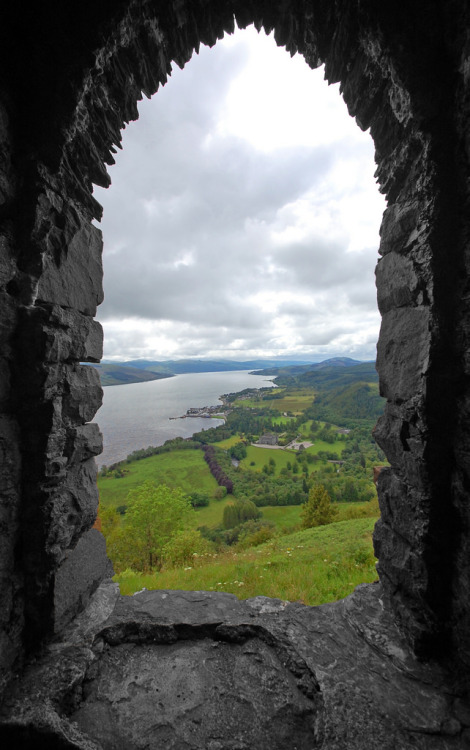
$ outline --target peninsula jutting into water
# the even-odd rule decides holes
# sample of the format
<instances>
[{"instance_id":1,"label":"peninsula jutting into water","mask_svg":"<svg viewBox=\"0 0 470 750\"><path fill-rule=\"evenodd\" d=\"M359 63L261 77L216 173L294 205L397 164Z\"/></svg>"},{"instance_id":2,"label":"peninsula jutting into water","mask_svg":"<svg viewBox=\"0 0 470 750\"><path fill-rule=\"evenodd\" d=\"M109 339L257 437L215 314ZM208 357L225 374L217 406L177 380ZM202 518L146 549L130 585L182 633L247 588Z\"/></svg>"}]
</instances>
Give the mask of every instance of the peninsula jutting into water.
<instances>
[{"instance_id":1,"label":"peninsula jutting into water","mask_svg":"<svg viewBox=\"0 0 470 750\"><path fill-rule=\"evenodd\" d=\"M186 413L188 409L195 409L207 406L221 407L221 394L237 392L249 388L273 387L273 376L256 376L246 371L181 374L168 378L118 387L105 387L103 404L95 419L103 433L104 441L104 451L97 459L98 466L111 464L124 459L132 451L152 445L162 445L165 441L175 437L189 437L195 432L221 424L222 420L197 416L190 419L173 419Z\"/></svg>"}]
</instances>

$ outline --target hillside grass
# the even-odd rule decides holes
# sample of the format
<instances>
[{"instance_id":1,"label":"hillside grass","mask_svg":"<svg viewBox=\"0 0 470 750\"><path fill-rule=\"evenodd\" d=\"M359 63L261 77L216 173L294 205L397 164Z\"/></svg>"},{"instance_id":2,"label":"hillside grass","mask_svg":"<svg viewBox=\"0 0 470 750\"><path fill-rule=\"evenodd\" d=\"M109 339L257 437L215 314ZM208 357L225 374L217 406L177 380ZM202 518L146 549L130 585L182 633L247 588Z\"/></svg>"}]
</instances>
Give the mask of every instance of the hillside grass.
<instances>
[{"instance_id":1,"label":"hillside grass","mask_svg":"<svg viewBox=\"0 0 470 750\"><path fill-rule=\"evenodd\" d=\"M234 594L240 599L261 595L316 605L341 599L351 593L358 584L376 580L375 560L372 547L371 536L376 519L366 518L339 522L317 528L304 530L275 539L259 547L238 552L233 551L194 558L192 565L147 575L126 571L115 577L124 595L130 595L143 588L156 589L223 591Z\"/></svg>"},{"instance_id":2,"label":"hillside grass","mask_svg":"<svg viewBox=\"0 0 470 750\"><path fill-rule=\"evenodd\" d=\"M233 435L226 439L215 442L213 446L218 447L224 450L228 450L238 443L243 439L238 435Z\"/></svg>"},{"instance_id":3,"label":"hillside grass","mask_svg":"<svg viewBox=\"0 0 470 750\"><path fill-rule=\"evenodd\" d=\"M123 478L105 477L99 476L97 481L100 498L100 503L102 507L112 506L116 507L126 504L127 494L147 480L159 484L165 484L171 487L179 487L189 494L196 491L205 492L211 495L217 488L217 483L210 472L201 450L176 450L169 453L163 453L130 463L124 467L130 471Z\"/></svg>"},{"instance_id":4,"label":"hillside grass","mask_svg":"<svg viewBox=\"0 0 470 750\"><path fill-rule=\"evenodd\" d=\"M293 417L279 416L277 417L272 417L272 423L276 425L287 425L295 418Z\"/></svg>"},{"instance_id":5,"label":"hillside grass","mask_svg":"<svg viewBox=\"0 0 470 750\"><path fill-rule=\"evenodd\" d=\"M326 451L332 453L336 453L339 459L346 444L344 441L338 440L332 443L329 443L323 440L313 439L313 445L306 449L308 453L316 455L321 451Z\"/></svg>"},{"instance_id":6,"label":"hillside grass","mask_svg":"<svg viewBox=\"0 0 470 750\"><path fill-rule=\"evenodd\" d=\"M294 451L289 451L281 449L266 448L249 445L247 448L247 454L246 458L242 459L239 466L244 470L261 471L264 465L269 463L269 459L274 459L276 464L274 476L278 476L282 468L286 467L288 462L292 463L296 460ZM249 465L254 461L254 465Z\"/></svg>"},{"instance_id":7,"label":"hillside grass","mask_svg":"<svg viewBox=\"0 0 470 750\"><path fill-rule=\"evenodd\" d=\"M260 510L262 514L262 520L271 521L275 524L277 530L280 534L291 533L300 529L302 504L297 506L263 506ZM197 526L206 526L214 528L222 524L223 512L226 504L234 501L234 496L228 496L221 501L211 500L209 506L195 509L197 516ZM357 502L349 503L335 503L335 507L338 511L337 521L348 520L353 515L378 518L378 509L371 503L361 503Z\"/></svg>"},{"instance_id":8,"label":"hillside grass","mask_svg":"<svg viewBox=\"0 0 470 750\"><path fill-rule=\"evenodd\" d=\"M315 391L312 389L304 389L291 393L287 391L282 398L271 400L263 400L263 406L269 408L276 409L282 412L291 412L295 414L300 414L313 403L315 396Z\"/></svg>"},{"instance_id":9,"label":"hillside grass","mask_svg":"<svg viewBox=\"0 0 470 750\"><path fill-rule=\"evenodd\" d=\"M203 526L207 526L211 528L214 528L222 523L224 509L227 504L234 501L233 495L229 495L221 500L211 500L209 505L205 507L197 508L195 510L197 517L196 523L198 527Z\"/></svg>"},{"instance_id":10,"label":"hillside grass","mask_svg":"<svg viewBox=\"0 0 470 750\"><path fill-rule=\"evenodd\" d=\"M300 529L302 504L297 506L264 506L260 509L263 513L262 520L272 521L276 526L280 534L289 533ZM334 507L338 510L337 521L350 520L351 515L369 517L377 519L379 514L375 503L365 502L360 502L351 503L346 502L342 503L335 503Z\"/></svg>"}]
</instances>

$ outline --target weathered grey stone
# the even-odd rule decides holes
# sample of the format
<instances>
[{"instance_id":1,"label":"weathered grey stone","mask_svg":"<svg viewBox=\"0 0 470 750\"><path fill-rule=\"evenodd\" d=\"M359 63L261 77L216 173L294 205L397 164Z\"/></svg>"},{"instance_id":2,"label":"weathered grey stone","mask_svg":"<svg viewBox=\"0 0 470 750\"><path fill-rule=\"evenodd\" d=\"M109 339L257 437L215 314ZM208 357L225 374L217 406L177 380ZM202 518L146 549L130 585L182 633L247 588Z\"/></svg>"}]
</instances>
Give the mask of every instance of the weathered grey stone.
<instances>
[{"instance_id":1,"label":"weathered grey stone","mask_svg":"<svg viewBox=\"0 0 470 750\"><path fill-rule=\"evenodd\" d=\"M59 263L51 252L45 253L43 261L43 272L40 278L37 291L37 298L39 302L56 304L68 308L72 308L89 315L95 315L97 306L103 301L101 256L102 252L102 238L101 231L87 222L83 222L66 247L60 247L60 259ZM61 243L61 236L57 232L57 243Z\"/></svg>"},{"instance_id":2,"label":"weathered grey stone","mask_svg":"<svg viewBox=\"0 0 470 750\"><path fill-rule=\"evenodd\" d=\"M403 253L419 231L418 219L419 209L417 202L402 204L398 203L388 206L384 214L380 231L381 239L379 254L384 255L390 252Z\"/></svg>"},{"instance_id":3,"label":"weathered grey stone","mask_svg":"<svg viewBox=\"0 0 470 750\"><path fill-rule=\"evenodd\" d=\"M412 262L406 257L390 252L379 260L376 268L377 294L378 307L382 315L395 308L406 307L422 302L419 298L419 281Z\"/></svg>"},{"instance_id":4,"label":"weathered grey stone","mask_svg":"<svg viewBox=\"0 0 470 750\"><path fill-rule=\"evenodd\" d=\"M103 438L97 423L89 423L75 427L70 436L70 446L69 450L70 454L70 460L72 463L81 462L90 458L98 455L102 452Z\"/></svg>"},{"instance_id":5,"label":"weathered grey stone","mask_svg":"<svg viewBox=\"0 0 470 750\"><path fill-rule=\"evenodd\" d=\"M362 750L366 747L380 747L386 750L459 750L467 722L466 706L444 671L437 665L417 662L382 604L380 585L361 586L347 600L320 607L308 607L260 597L242 602L228 594L174 591L144 592L128 598L119 597L111 617L103 621L113 604L115 592L109 585L99 588L86 611L13 686L1 718L1 726L10 738L22 737L27 728L34 739L47 730L54 738L73 737L74 748L173 748L227 750L231 748L322 748L326 750Z\"/></svg>"},{"instance_id":6,"label":"weathered grey stone","mask_svg":"<svg viewBox=\"0 0 470 750\"><path fill-rule=\"evenodd\" d=\"M424 377L429 365L429 359L431 339L431 317L428 308L403 308L391 310L383 316L379 341L377 347L377 364L381 393L385 397L390 401L401 402L421 392L424 385Z\"/></svg>"},{"instance_id":7,"label":"weathered grey stone","mask_svg":"<svg viewBox=\"0 0 470 750\"><path fill-rule=\"evenodd\" d=\"M106 545L103 535L96 529L91 529L82 536L74 549L67 551L64 561L59 568L55 577L54 595L55 631L59 632L80 612L85 608L94 592L103 580L112 576L114 572L112 565L106 554Z\"/></svg>"},{"instance_id":8,"label":"weathered grey stone","mask_svg":"<svg viewBox=\"0 0 470 750\"><path fill-rule=\"evenodd\" d=\"M80 534L88 530L95 522L98 508L99 496L96 484L97 469L95 461L91 458L75 466L66 474L66 479L57 489L51 492L48 504L48 510L51 521L48 526L47 545L49 554L54 556L57 560L61 560L67 549L77 543Z\"/></svg>"},{"instance_id":9,"label":"weathered grey stone","mask_svg":"<svg viewBox=\"0 0 470 750\"><path fill-rule=\"evenodd\" d=\"M215 641L209 638L179 642L169 645L141 646L130 651L127 645L116 647L100 661L99 672L82 706L73 714L73 718L84 734L88 734L105 749L169 748L234 749L269 748L281 750L288 746L308 750L319 746L321 713L310 696L305 695L296 683L295 676L286 670L276 652L255 636L244 644L234 644ZM119 703L122 709L116 711L111 708Z\"/></svg>"},{"instance_id":10,"label":"weathered grey stone","mask_svg":"<svg viewBox=\"0 0 470 750\"><path fill-rule=\"evenodd\" d=\"M378 289L380 303L385 315L379 343L378 370L388 405L376 433L393 466L395 481L378 485L385 517L375 531L386 614L392 611L415 649L431 658L435 645L464 683L470 668L470 576L469 373L470 311L469 256L470 6L464 1L395 4L391 14L389 4L318 0L240 0L221 3L216 0L117 0L112 4L83 0L79 5L62 4L60 15L47 3L34 8L34 17L22 6L10 4L2 19L0 111L0 336L5 382L1 397L2 419L14 426L1 475L5 483L3 507L22 511L2 539L2 600L8 603L0 642L6 679L14 661L23 659L22 642L38 648L54 629L53 589L56 572L67 549L89 526L95 501L92 468L82 465L98 446L95 435L79 436L79 431L92 417L100 401L97 377L80 369L77 361L100 358L100 332L90 318L101 298L101 235L90 222L102 212L92 194L92 183L108 186L113 144L120 144L123 123L138 116L136 104L143 90L150 95L166 82L173 62L184 65L201 43L213 44L237 23L275 31L275 39L293 54L299 51L313 68L324 62L328 82L338 81L350 111L375 140L378 182L389 203L382 225ZM376 670L352 675L346 707L336 646L322 638L313 671L318 675L324 662L322 690L334 708L325 726L331 747L375 746L413 747L456 747L469 739L460 717L442 715L436 700L429 698L430 720L409 721L405 731L399 710L388 712L388 705L413 706L413 695L405 687L401 704L385 690L394 680L381 681L382 666L366 651ZM42 725L38 708L30 725L22 712L21 738L33 745L42 740L74 747L92 746L47 703ZM323 608L315 620L353 653L364 646L335 625L341 607ZM77 649L67 662L72 674L88 657ZM312 643L312 630L306 635L289 621L288 627L302 643ZM354 627L370 619L367 607L357 613ZM374 737L364 728L374 715L378 722ZM325 688L330 672L339 683ZM20 456L25 469L19 487ZM370 698L372 685L381 699Z\"/></svg>"},{"instance_id":11,"label":"weathered grey stone","mask_svg":"<svg viewBox=\"0 0 470 750\"><path fill-rule=\"evenodd\" d=\"M10 119L6 107L0 102L0 207L4 210L6 205L13 200L16 184L15 173L12 166L12 155L13 151L11 139L12 134L11 132Z\"/></svg>"},{"instance_id":12,"label":"weathered grey stone","mask_svg":"<svg viewBox=\"0 0 470 750\"><path fill-rule=\"evenodd\" d=\"M74 360L99 362L102 356L103 344L103 333L101 325L90 317L73 310L63 308L56 305L52 309L50 317L51 327L45 358L50 361L63 361Z\"/></svg>"},{"instance_id":13,"label":"weathered grey stone","mask_svg":"<svg viewBox=\"0 0 470 750\"><path fill-rule=\"evenodd\" d=\"M71 420L79 423L88 422L92 420L102 403L102 391L98 369L91 366L80 365L76 365L72 368L67 368L65 379L66 392L63 399L63 414Z\"/></svg>"}]
</instances>

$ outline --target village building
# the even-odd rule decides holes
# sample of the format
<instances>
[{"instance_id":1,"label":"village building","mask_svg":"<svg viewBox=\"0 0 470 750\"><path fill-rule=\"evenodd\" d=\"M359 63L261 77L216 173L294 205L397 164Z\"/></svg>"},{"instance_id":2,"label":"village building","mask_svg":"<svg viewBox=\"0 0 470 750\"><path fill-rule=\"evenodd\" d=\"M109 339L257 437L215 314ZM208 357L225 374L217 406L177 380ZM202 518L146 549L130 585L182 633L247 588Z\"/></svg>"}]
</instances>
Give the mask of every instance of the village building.
<instances>
[{"instance_id":1,"label":"village building","mask_svg":"<svg viewBox=\"0 0 470 750\"><path fill-rule=\"evenodd\" d=\"M258 443L260 444L267 445L277 445L278 443L278 437L276 434L272 433L267 433L259 437Z\"/></svg>"}]
</instances>

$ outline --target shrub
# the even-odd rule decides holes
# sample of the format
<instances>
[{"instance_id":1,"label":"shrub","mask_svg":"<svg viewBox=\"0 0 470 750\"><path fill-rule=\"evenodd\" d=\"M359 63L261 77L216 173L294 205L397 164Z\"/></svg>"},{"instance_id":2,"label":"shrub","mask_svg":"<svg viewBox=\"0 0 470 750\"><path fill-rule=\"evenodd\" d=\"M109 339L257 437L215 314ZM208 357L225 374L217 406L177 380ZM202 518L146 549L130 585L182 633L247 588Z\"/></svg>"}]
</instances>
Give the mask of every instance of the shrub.
<instances>
[{"instance_id":1,"label":"shrub","mask_svg":"<svg viewBox=\"0 0 470 750\"><path fill-rule=\"evenodd\" d=\"M212 552L213 547L208 540L204 538L198 530L192 529L185 529L172 537L163 548L163 560L165 565L169 564L175 566L180 566L191 563L199 556Z\"/></svg>"},{"instance_id":2,"label":"shrub","mask_svg":"<svg viewBox=\"0 0 470 750\"><path fill-rule=\"evenodd\" d=\"M244 524L238 536L238 546L242 549L257 546L266 542L273 538L276 534L275 523L264 521L259 522L251 521Z\"/></svg>"},{"instance_id":3,"label":"shrub","mask_svg":"<svg viewBox=\"0 0 470 750\"><path fill-rule=\"evenodd\" d=\"M193 492L189 497L190 502L193 508L200 507L205 507L209 505L210 500L208 495L204 493L200 492Z\"/></svg>"},{"instance_id":4,"label":"shrub","mask_svg":"<svg viewBox=\"0 0 470 750\"><path fill-rule=\"evenodd\" d=\"M219 486L214 490L213 495L214 499L219 500L223 499L227 494L227 488L224 486Z\"/></svg>"}]
</instances>

